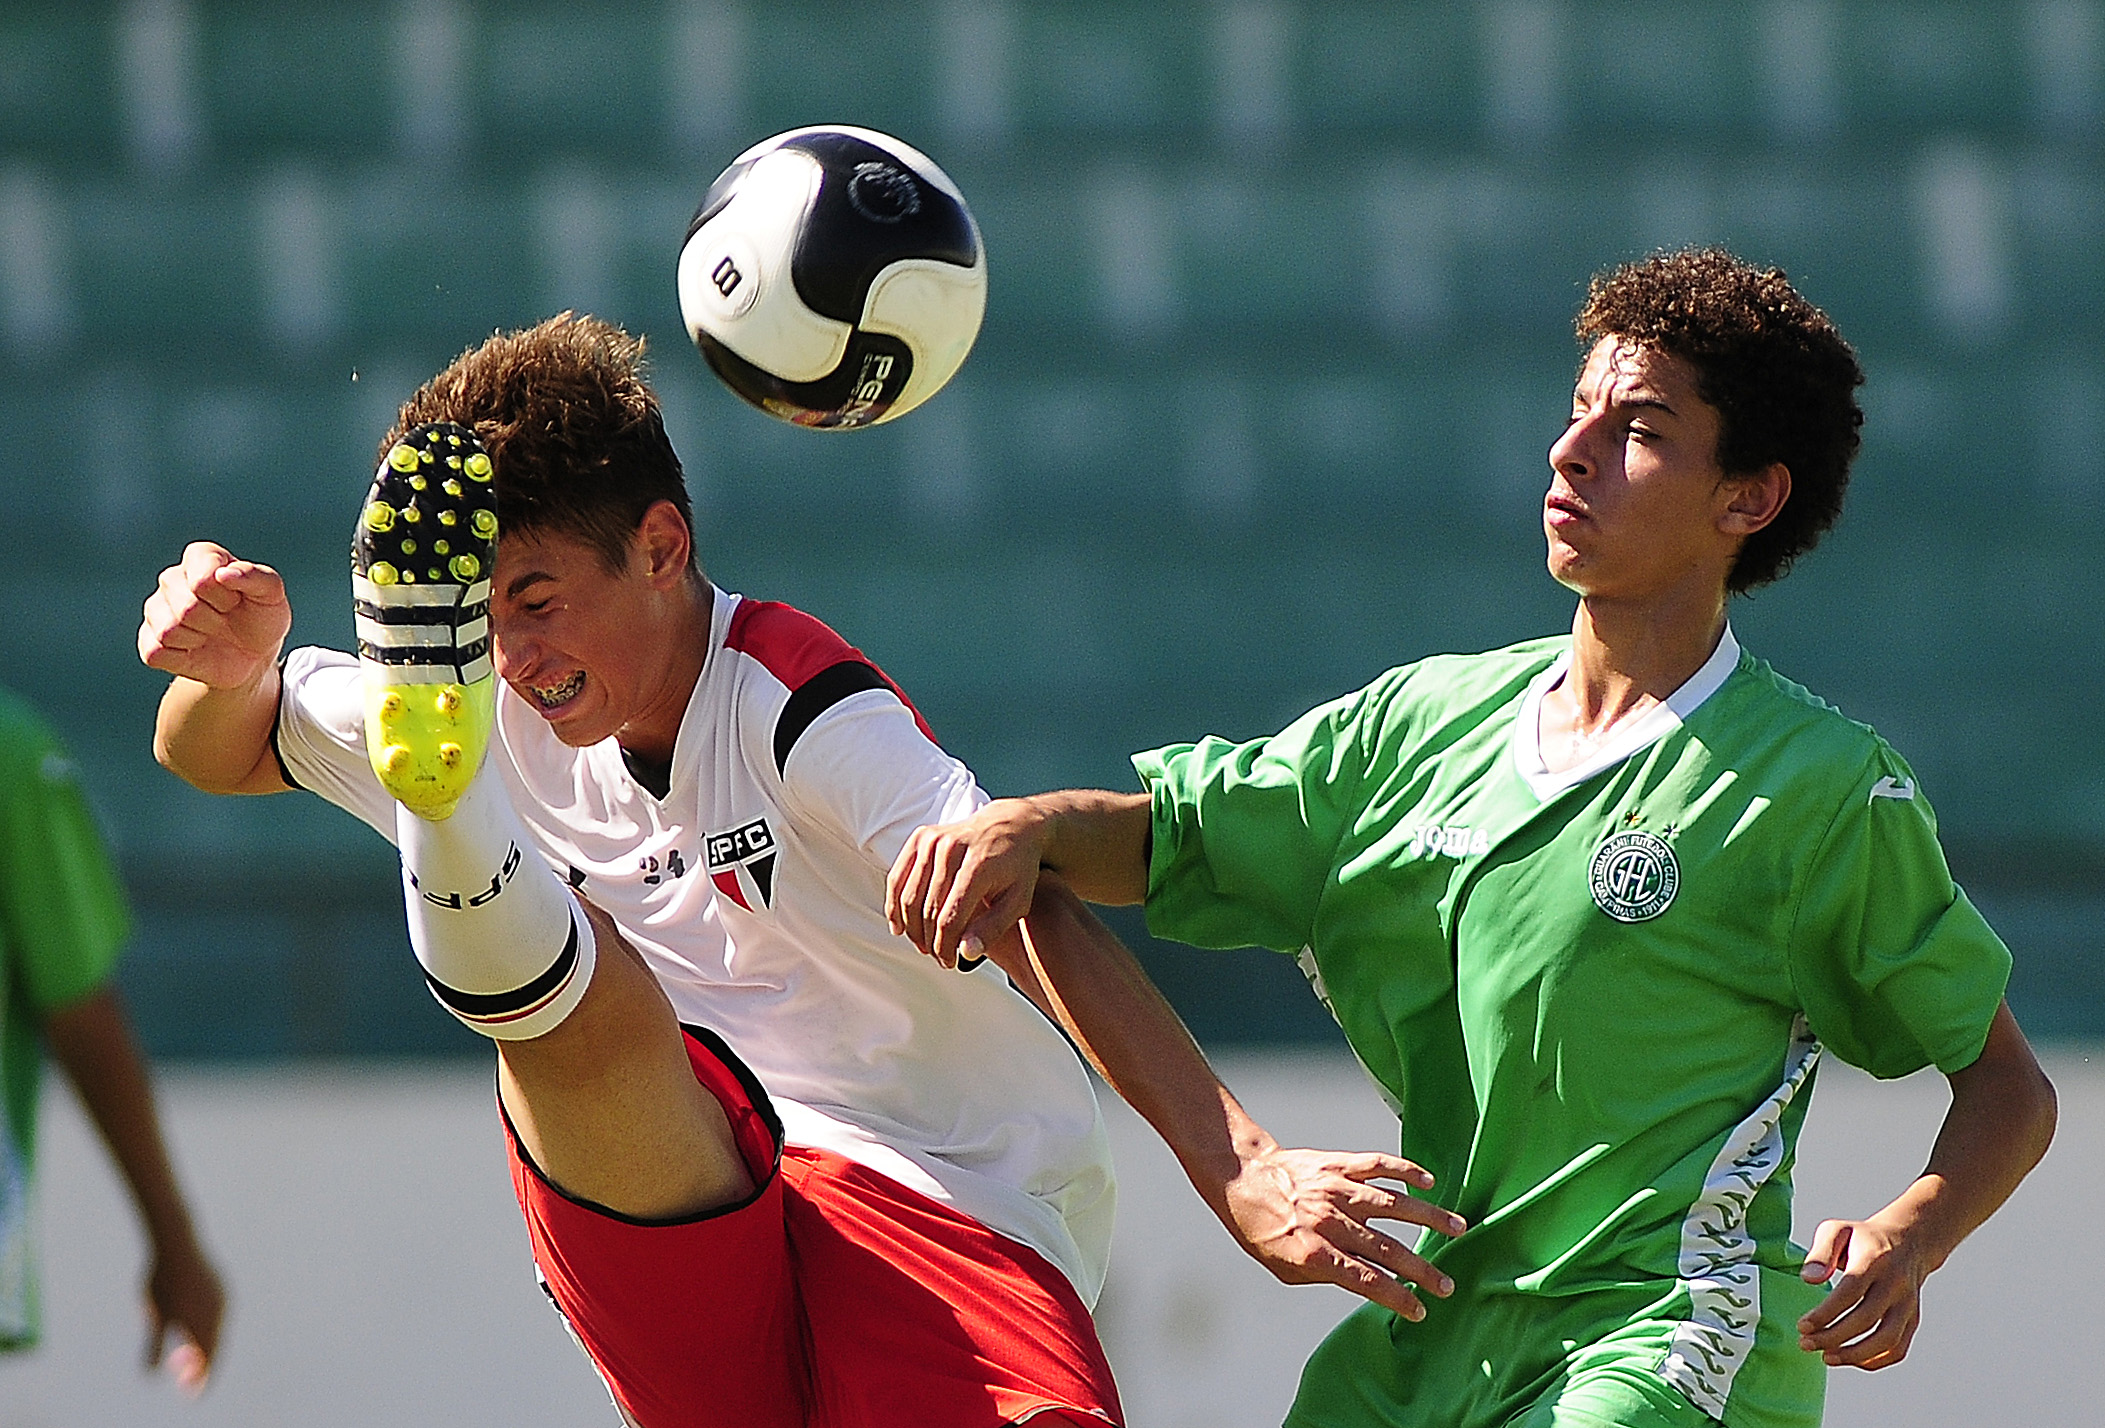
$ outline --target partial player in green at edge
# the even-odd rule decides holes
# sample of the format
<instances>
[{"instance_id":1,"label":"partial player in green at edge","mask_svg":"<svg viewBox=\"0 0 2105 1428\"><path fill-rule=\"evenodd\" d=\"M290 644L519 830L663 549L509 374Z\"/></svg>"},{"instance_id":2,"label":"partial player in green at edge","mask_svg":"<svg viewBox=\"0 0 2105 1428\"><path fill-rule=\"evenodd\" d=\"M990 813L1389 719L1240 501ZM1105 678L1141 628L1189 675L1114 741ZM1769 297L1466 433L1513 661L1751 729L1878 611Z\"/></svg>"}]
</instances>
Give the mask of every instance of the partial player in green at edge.
<instances>
[{"instance_id":1,"label":"partial player in green at edge","mask_svg":"<svg viewBox=\"0 0 2105 1428\"><path fill-rule=\"evenodd\" d=\"M141 1296L146 1317L145 1363L164 1366L184 1391L204 1391L219 1347L226 1297L219 1274L205 1251L165 1143L146 1059L134 1036L114 973L131 926L123 888L87 802L76 765L45 721L14 693L0 688L0 1357L37 1346L44 1329L33 1211L41 1073L47 1050L78 1094L137 1210L148 1256ZM78 1211L46 1201L46 1213Z\"/></svg>"},{"instance_id":2,"label":"partial player in green at edge","mask_svg":"<svg viewBox=\"0 0 2105 1428\"><path fill-rule=\"evenodd\" d=\"M1859 440L1858 361L1831 321L1774 272L1704 249L1656 256L1595 278L1576 324L1586 354L1542 506L1550 574L1580 597L1571 633L1481 654L1425 658L1247 744L1209 738L1135 756L1143 793L1070 791L995 802L965 822L918 831L894 865L887 896L893 922L940 962L977 954L1028 909L1043 869L1103 904L1145 903L1151 932L1206 947L1261 945L1294 955L1401 1118L1401 1151L1438 1178L1434 1196L1471 1228L1424 1239L1430 1306L1399 1284L1346 1319L1311 1358L1287 1422L1301 1428L1377 1425L1799 1428L1820 1421L1826 1365L1886 1368L1908 1352L1924 1279L2005 1200L2047 1149L2055 1096L2003 999L2011 956L1949 876L1930 805L1910 768L1885 742L1738 647L1727 617L1731 597L1780 578L1835 521ZM1818 1060L1825 1052L1889 1078L1935 1064L1949 1079L1953 1101L1921 1176L1865 1219L1824 1221L1803 1250L1791 1242L1791 1167ZM1124 1037L1143 996L1066 996L1088 980L1056 957L1036 970L1083 1046ZM1369 1229L1357 1246L1370 1287L1402 1247Z\"/></svg>"}]
</instances>

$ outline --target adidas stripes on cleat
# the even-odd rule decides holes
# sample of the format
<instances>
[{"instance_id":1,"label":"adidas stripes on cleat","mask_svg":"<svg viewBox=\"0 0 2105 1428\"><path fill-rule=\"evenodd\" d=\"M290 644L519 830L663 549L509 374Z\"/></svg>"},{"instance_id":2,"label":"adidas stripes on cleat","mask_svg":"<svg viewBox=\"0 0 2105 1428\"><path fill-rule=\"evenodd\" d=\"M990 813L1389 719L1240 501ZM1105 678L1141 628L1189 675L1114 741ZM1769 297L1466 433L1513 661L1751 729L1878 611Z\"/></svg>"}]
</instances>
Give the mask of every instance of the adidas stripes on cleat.
<instances>
[{"instance_id":1,"label":"adidas stripes on cleat","mask_svg":"<svg viewBox=\"0 0 2105 1428\"><path fill-rule=\"evenodd\" d=\"M351 559L358 649L364 677L367 748L371 763L386 791L412 811L431 820L447 818L477 770L487 746L495 699L488 616L497 529L491 460L471 431L448 422L416 427L389 449L376 474L354 536Z\"/></svg>"}]
</instances>

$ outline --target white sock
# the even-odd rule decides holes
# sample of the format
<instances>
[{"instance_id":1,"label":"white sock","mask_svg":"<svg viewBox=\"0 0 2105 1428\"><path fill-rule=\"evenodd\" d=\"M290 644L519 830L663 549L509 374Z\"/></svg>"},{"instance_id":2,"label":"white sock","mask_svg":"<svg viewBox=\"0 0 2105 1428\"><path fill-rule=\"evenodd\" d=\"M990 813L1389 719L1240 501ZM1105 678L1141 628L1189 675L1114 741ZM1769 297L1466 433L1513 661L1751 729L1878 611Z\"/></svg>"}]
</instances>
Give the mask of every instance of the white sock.
<instances>
[{"instance_id":1,"label":"white sock","mask_svg":"<svg viewBox=\"0 0 2105 1428\"><path fill-rule=\"evenodd\" d=\"M397 829L410 940L435 998L466 1026L498 1040L524 1040L548 1033L574 1009L589 984L595 964L594 934L573 894L536 854L496 772L486 762L449 818L434 823L397 805Z\"/></svg>"}]
</instances>

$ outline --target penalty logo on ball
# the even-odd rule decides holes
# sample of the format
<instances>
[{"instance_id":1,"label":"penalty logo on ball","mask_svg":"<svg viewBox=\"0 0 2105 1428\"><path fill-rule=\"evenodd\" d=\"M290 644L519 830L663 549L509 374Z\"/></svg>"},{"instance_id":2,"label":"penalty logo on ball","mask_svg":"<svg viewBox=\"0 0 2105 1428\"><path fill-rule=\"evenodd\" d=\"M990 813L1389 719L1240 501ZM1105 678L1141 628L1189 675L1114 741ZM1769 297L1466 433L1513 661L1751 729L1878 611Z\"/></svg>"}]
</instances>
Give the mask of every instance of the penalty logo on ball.
<instances>
[{"instance_id":1,"label":"penalty logo on ball","mask_svg":"<svg viewBox=\"0 0 2105 1428\"><path fill-rule=\"evenodd\" d=\"M1603 912L1619 922L1634 923L1658 917L1673 902L1679 883L1679 866L1670 845L1654 834L1640 830L1628 830L1614 834L1599 845L1590 863L1589 880L1592 897Z\"/></svg>"}]
</instances>

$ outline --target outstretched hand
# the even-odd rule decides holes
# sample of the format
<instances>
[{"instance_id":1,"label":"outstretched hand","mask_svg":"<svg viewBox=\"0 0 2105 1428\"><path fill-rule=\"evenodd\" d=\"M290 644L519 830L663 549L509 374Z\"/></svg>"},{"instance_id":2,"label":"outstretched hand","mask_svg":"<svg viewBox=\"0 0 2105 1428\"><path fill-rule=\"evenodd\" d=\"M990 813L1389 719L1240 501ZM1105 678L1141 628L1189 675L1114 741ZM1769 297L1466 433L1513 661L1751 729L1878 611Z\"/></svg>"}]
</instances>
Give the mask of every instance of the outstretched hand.
<instances>
[{"instance_id":1,"label":"outstretched hand","mask_svg":"<svg viewBox=\"0 0 2105 1428\"><path fill-rule=\"evenodd\" d=\"M1861 1221L1827 1220L1818 1226L1801 1276L1807 1283L1832 1283L1828 1297L1799 1320L1800 1349L1821 1353L1826 1364L1876 1370L1902 1361L1920 1324L1920 1290L1933 1265L1914 1252L1908 1238L1875 1218Z\"/></svg>"},{"instance_id":2,"label":"outstretched hand","mask_svg":"<svg viewBox=\"0 0 2105 1428\"><path fill-rule=\"evenodd\" d=\"M903 935L945 967L955 967L960 959L977 957L1009 931L1031 907L1041 867L1046 836L1044 819L1025 799L992 801L972 818L957 823L922 827L909 836L887 879L886 913L893 934Z\"/></svg>"},{"instance_id":3,"label":"outstretched hand","mask_svg":"<svg viewBox=\"0 0 2105 1428\"><path fill-rule=\"evenodd\" d=\"M1454 1291L1450 1277L1395 1238L1371 1228L1369 1220L1386 1219L1421 1225L1453 1238L1467 1229L1463 1218L1432 1203L1373 1182L1394 1180L1420 1191L1432 1188L1433 1176L1417 1164L1393 1155L1271 1147L1245 1157L1240 1173L1225 1188L1224 1205L1215 1208L1238 1243L1282 1283L1334 1283L1415 1322L1425 1318L1424 1306L1412 1286L1441 1298Z\"/></svg>"},{"instance_id":4,"label":"outstretched hand","mask_svg":"<svg viewBox=\"0 0 2105 1428\"><path fill-rule=\"evenodd\" d=\"M237 687L251 682L273 665L291 625L291 611L281 576L271 567L236 558L226 548L210 542L194 542L186 547L181 563L163 570L155 589L145 602L137 643L140 657L149 667L216 688Z\"/></svg>"}]
</instances>

